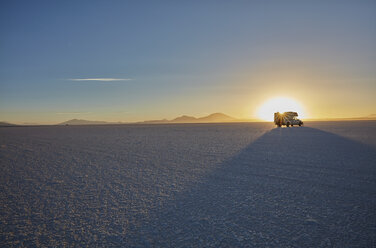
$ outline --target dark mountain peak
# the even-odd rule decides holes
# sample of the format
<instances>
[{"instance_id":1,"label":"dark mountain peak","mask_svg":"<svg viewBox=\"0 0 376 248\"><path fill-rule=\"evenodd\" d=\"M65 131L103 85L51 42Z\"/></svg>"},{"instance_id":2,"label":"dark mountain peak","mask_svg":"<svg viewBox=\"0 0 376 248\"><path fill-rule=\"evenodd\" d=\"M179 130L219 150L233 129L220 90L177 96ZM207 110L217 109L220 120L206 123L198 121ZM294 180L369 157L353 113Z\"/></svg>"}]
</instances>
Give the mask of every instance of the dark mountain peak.
<instances>
[{"instance_id":1,"label":"dark mountain peak","mask_svg":"<svg viewBox=\"0 0 376 248\"><path fill-rule=\"evenodd\" d=\"M0 126L5 127L13 126L17 126L18 125L6 122L1 121L0 124Z\"/></svg>"}]
</instances>

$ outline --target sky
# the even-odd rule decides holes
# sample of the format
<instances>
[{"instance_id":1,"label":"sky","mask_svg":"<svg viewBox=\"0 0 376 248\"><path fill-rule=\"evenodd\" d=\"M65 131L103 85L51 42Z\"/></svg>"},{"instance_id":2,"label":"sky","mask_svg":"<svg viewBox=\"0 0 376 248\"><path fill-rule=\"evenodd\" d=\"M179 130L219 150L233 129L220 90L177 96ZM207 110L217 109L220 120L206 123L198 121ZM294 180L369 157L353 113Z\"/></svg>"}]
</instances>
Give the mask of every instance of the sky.
<instances>
[{"instance_id":1,"label":"sky","mask_svg":"<svg viewBox=\"0 0 376 248\"><path fill-rule=\"evenodd\" d=\"M264 102L276 97L284 97L296 100L303 107L307 118L327 118L367 116L376 113L376 1L317 0L313 1L243 1L239 0L229 1L80 1L0 1L0 120L15 123L32 123L53 124L75 118L79 119L128 122L166 118L171 119L184 114L201 117L218 111L238 118L257 118L257 111Z\"/></svg>"}]
</instances>

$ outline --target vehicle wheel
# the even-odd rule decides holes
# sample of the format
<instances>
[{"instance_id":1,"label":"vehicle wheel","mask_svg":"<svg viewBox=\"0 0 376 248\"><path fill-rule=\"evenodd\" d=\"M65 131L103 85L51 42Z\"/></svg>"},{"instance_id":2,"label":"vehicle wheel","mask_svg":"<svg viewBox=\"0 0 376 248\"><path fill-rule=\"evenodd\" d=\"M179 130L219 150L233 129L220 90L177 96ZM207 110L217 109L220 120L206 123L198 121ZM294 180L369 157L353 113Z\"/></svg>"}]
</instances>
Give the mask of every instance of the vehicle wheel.
<instances>
[{"instance_id":1,"label":"vehicle wheel","mask_svg":"<svg viewBox=\"0 0 376 248\"><path fill-rule=\"evenodd\" d=\"M287 123L286 126L289 127L290 125L290 123Z\"/></svg>"},{"instance_id":2,"label":"vehicle wheel","mask_svg":"<svg viewBox=\"0 0 376 248\"><path fill-rule=\"evenodd\" d=\"M291 125L292 128L294 125Z\"/></svg>"}]
</instances>

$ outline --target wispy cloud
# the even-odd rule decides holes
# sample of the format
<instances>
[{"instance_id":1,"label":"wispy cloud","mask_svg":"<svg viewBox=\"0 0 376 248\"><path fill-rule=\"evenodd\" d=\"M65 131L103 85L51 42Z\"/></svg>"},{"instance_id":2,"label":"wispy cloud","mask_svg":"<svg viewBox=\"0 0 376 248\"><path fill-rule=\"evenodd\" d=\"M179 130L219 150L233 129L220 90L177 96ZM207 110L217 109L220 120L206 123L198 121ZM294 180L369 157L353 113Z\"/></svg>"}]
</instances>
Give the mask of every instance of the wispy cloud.
<instances>
[{"instance_id":1,"label":"wispy cloud","mask_svg":"<svg viewBox=\"0 0 376 248\"><path fill-rule=\"evenodd\" d=\"M100 81L104 82L121 81L129 81L133 79L129 78L74 78L72 79L68 79L71 81Z\"/></svg>"},{"instance_id":2,"label":"wispy cloud","mask_svg":"<svg viewBox=\"0 0 376 248\"><path fill-rule=\"evenodd\" d=\"M55 114L60 115L69 115L84 114L88 114L92 112L58 112Z\"/></svg>"}]
</instances>

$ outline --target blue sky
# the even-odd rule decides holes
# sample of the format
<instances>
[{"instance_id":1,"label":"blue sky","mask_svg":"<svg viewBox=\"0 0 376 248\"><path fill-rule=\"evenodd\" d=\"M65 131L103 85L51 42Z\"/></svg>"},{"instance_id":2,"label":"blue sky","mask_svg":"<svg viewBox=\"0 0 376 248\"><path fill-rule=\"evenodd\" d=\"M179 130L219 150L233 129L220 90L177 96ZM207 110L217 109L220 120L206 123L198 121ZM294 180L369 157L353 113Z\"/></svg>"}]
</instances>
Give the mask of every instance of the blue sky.
<instances>
[{"instance_id":1,"label":"blue sky","mask_svg":"<svg viewBox=\"0 0 376 248\"><path fill-rule=\"evenodd\" d=\"M25 122L54 123L74 118L115 121L135 121L149 119L171 118L183 114L200 116L215 112L222 112L241 118L253 118L260 104L273 96L285 96L300 100L312 118L362 116L376 113L376 1L0 1L0 120L20 123ZM101 81L76 79L106 79Z\"/></svg>"}]
</instances>

